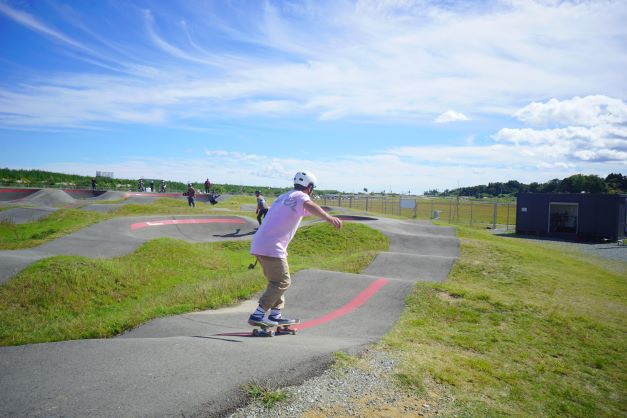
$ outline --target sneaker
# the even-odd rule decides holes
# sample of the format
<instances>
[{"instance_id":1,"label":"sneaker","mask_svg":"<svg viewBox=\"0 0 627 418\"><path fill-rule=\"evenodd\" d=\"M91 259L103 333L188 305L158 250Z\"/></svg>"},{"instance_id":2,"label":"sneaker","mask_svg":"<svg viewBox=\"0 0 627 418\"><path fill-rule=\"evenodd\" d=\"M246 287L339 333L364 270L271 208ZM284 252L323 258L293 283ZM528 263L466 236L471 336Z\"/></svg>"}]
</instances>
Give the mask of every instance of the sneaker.
<instances>
[{"instance_id":1,"label":"sneaker","mask_svg":"<svg viewBox=\"0 0 627 418\"><path fill-rule=\"evenodd\" d=\"M269 316L268 319L277 323L280 325L284 325L295 324L301 322L297 319L294 319L281 317Z\"/></svg>"},{"instance_id":2,"label":"sneaker","mask_svg":"<svg viewBox=\"0 0 627 418\"><path fill-rule=\"evenodd\" d=\"M263 315L259 315L252 314L249 318L248 323L252 325L257 325L255 324L261 323L267 326L274 326L278 325L278 323L269 319L265 319Z\"/></svg>"}]
</instances>

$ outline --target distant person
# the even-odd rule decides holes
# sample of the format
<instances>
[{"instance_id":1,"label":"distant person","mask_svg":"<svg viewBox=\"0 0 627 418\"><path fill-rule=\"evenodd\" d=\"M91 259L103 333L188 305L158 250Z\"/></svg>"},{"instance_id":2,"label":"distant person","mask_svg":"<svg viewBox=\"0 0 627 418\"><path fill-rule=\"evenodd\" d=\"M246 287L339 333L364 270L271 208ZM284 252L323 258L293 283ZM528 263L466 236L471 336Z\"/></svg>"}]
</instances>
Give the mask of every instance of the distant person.
<instances>
[{"instance_id":1,"label":"distant person","mask_svg":"<svg viewBox=\"0 0 627 418\"><path fill-rule=\"evenodd\" d=\"M255 193L257 200L257 207L256 209L257 219L260 226L262 222L262 218L266 218L265 217L268 211L268 207L267 203L265 199L261 194L259 190L258 189Z\"/></svg>"},{"instance_id":2,"label":"distant person","mask_svg":"<svg viewBox=\"0 0 627 418\"><path fill-rule=\"evenodd\" d=\"M145 190L144 182L143 179L140 179L139 182L138 189L140 192L144 192Z\"/></svg>"},{"instance_id":3,"label":"distant person","mask_svg":"<svg viewBox=\"0 0 627 418\"><path fill-rule=\"evenodd\" d=\"M161 183L160 192L165 193L166 191L166 186L167 188L165 181L162 181Z\"/></svg>"},{"instance_id":4,"label":"distant person","mask_svg":"<svg viewBox=\"0 0 627 418\"><path fill-rule=\"evenodd\" d=\"M293 181L294 189L278 197L269 210L263 223L254 235L251 244L250 253L255 256L263 268L264 274L268 281L267 288L259 300L259 304L256 310L249 316L249 322L252 326L257 322L262 322L270 326L296 324L297 320L283 317L282 313L285 303L284 293L290 285L291 281L287 259L287 248L300 224L302 217L311 214L319 217L337 228L342 228L342 220L328 214L318 205L310 199L317 182L316 177L310 172L297 172ZM264 316L270 311L267 320Z\"/></svg>"},{"instance_id":5,"label":"distant person","mask_svg":"<svg viewBox=\"0 0 627 418\"><path fill-rule=\"evenodd\" d=\"M97 183L95 178L92 178L91 181L91 186L92 190L96 190L96 187Z\"/></svg>"},{"instance_id":6,"label":"distant person","mask_svg":"<svg viewBox=\"0 0 627 418\"><path fill-rule=\"evenodd\" d=\"M151 192L155 192L154 185L154 180L151 180L150 185L150 190Z\"/></svg>"},{"instance_id":7,"label":"distant person","mask_svg":"<svg viewBox=\"0 0 627 418\"><path fill-rule=\"evenodd\" d=\"M213 205L217 204L218 203L217 198L221 195L216 195L216 193L212 191L212 192L209 193L208 198L209 202Z\"/></svg>"},{"instance_id":8,"label":"distant person","mask_svg":"<svg viewBox=\"0 0 627 418\"><path fill-rule=\"evenodd\" d=\"M207 178L204 183L205 194L208 194L211 186L211 183L208 178Z\"/></svg>"},{"instance_id":9,"label":"distant person","mask_svg":"<svg viewBox=\"0 0 627 418\"><path fill-rule=\"evenodd\" d=\"M195 207L195 196L196 192L191 183L188 183L188 186L187 191L185 194L187 197L188 201L188 205L191 207Z\"/></svg>"}]
</instances>

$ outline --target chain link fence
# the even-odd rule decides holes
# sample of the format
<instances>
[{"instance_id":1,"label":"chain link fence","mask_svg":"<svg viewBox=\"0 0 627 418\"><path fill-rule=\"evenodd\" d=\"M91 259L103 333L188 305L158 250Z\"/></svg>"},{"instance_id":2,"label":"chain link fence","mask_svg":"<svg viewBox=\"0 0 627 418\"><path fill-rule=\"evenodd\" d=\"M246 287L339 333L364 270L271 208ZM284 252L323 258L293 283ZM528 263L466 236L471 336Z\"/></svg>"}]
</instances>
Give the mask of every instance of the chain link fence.
<instances>
[{"instance_id":1,"label":"chain link fence","mask_svg":"<svg viewBox=\"0 0 627 418\"><path fill-rule=\"evenodd\" d=\"M395 216L418 219L438 219L453 224L462 224L489 227L493 229L515 229L516 219L516 202L503 202L467 199L463 198L397 197L375 196L348 196L334 195L332 196L320 196L320 203L324 206L333 206L371 213L378 213Z\"/></svg>"}]
</instances>

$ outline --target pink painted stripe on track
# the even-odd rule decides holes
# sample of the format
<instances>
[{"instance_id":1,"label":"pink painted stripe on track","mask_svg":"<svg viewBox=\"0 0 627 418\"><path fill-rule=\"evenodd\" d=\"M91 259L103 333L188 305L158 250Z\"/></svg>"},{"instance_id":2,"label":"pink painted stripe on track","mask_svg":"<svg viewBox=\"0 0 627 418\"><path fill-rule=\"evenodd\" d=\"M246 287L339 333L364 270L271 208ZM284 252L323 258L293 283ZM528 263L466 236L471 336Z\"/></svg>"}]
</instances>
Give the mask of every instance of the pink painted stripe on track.
<instances>
[{"instance_id":1,"label":"pink painted stripe on track","mask_svg":"<svg viewBox=\"0 0 627 418\"><path fill-rule=\"evenodd\" d=\"M128 192L123 196L127 198L132 196L143 197L179 197L184 196L180 193L167 193L147 192Z\"/></svg>"},{"instance_id":2,"label":"pink painted stripe on track","mask_svg":"<svg viewBox=\"0 0 627 418\"><path fill-rule=\"evenodd\" d=\"M389 283L390 280L385 278L379 278L371 284L348 303L336 310L315 319L302 323L293 325L295 329L300 330L321 325L341 317L355 310L365 303L373 296L380 291L382 287ZM250 337L253 335L249 332L245 333L239 332L233 333L225 333L215 334L218 336L235 336Z\"/></svg>"},{"instance_id":3,"label":"pink painted stripe on track","mask_svg":"<svg viewBox=\"0 0 627 418\"><path fill-rule=\"evenodd\" d=\"M389 283L389 279L383 278L379 278L371 284L348 303L336 310L317 318L294 326L299 330L308 328L318 326L343 316L353 311L358 308L366 302L380 290L384 286Z\"/></svg>"},{"instance_id":4,"label":"pink painted stripe on track","mask_svg":"<svg viewBox=\"0 0 627 418\"><path fill-rule=\"evenodd\" d=\"M246 222L240 219L220 218L194 218L192 219L183 219L167 220L151 221L135 223L131 225L131 230L134 230L148 227L159 226L171 225L186 224L195 224L218 223L241 224L245 224Z\"/></svg>"},{"instance_id":5,"label":"pink painted stripe on track","mask_svg":"<svg viewBox=\"0 0 627 418\"><path fill-rule=\"evenodd\" d=\"M6 193L19 192L33 192L33 193L38 191L41 189L0 189L0 192Z\"/></svg>"}]
</instances>

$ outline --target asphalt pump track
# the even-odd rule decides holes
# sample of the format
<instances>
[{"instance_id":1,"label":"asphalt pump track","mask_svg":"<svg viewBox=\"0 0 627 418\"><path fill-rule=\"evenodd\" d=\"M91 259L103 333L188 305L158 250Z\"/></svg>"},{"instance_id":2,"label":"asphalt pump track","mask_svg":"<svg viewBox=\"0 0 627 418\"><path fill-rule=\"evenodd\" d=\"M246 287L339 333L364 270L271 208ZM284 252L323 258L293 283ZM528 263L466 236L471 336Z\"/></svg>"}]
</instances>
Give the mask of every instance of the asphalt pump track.
<instances>
[{"instance_id":1,"label":"asphalt pump track","mask_svg":"<svg viewBox=\"0 0 627 418\"><path fill-rule=\"evenodd\" d=\"M360 221L384 233L390 240L390 251L380 253L361 275L317 270L304 270L295 274L288 295L286 313L303 321L297 335L282 335L271 338L252 337L247 318L257 305L256 299L231 307L156 319L116 338L67 341L0 348L0 416L41 417L126 417L223 416L247 402L240 387L251 382L271 382L276 385L300 384L306 379L322 372L333 360L333 353L341 350L353 354L381 338L399 317L406 298L417 281L444 281L459 253L459 245L452 228L434 226L430 221L399 220L344 216L344 221ZM148 239L166 236L194 242L250 239L258 224L249 218L230 216L158 216L110 220L87 228L34 249L0 252L0 264L5 280L37 259L58 254L74 254L92 257L114 257L131 252Z\"/></svg>"}]
</instances>

